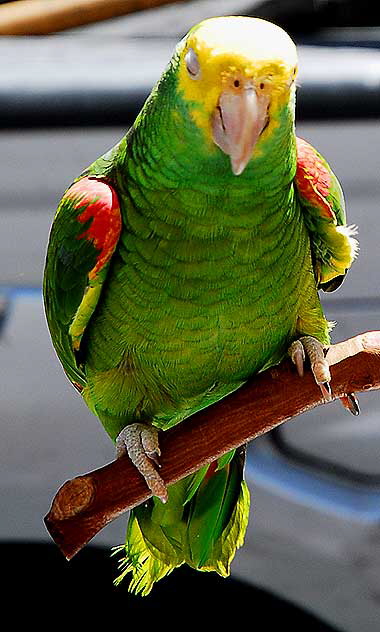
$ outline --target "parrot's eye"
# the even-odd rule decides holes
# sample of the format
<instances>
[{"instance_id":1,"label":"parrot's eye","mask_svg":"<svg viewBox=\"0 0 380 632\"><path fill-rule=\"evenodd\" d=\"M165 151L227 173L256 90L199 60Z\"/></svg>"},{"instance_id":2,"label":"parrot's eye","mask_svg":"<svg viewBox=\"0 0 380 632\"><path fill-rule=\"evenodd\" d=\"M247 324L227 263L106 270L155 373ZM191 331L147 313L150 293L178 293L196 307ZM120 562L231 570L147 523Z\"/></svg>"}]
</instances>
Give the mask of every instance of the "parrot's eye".
<instances>
[{"instance_id":1,"label":"parrot's eye","mask_svg":"<svg viewBox=\"0 0 380 632\"><path fill-rule=\"evenodd\" d=\"M187 70L191 78L198 79L200 75L200 66L197 55L193 49L189 47L189 49L185 56L185 61Z\"/></svg>"},{"instance_id":2,"label":"parrot's eye","mask_svg":"<svg viewBox=\"0 0 380 632\"><path fill-rule=\"evenodd\" d=\"M294 67L292 71L292 74L287 85L289 89L295 81L295 80L297 73L297 67Z\"/></svg>"}]
</instances>

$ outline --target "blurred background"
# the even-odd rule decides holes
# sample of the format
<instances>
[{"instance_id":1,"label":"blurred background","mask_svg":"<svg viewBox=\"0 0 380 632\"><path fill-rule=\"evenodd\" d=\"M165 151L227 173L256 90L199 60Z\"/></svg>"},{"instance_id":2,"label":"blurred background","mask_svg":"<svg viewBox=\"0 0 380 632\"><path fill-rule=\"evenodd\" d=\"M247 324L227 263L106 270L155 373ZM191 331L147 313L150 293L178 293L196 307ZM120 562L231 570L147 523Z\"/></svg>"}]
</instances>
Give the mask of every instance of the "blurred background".
<instances>
[{"instance_id":1,"label":"blurred background","mask_svg":"<svg viewBox=\"0 0 380 632\"><path fill-rule=\"evenodd\" d=\"M328 160L341 181L346 197L349 222L359 225L360 255L339 292L322 297L328 318L337 322L332 338L337 341L370 329L379 329L380 301L379 263L380 201L380 22L376 3L352 0L276 1L201 0L185 2L93 0L23 0L0 3L0 134L2 154L0 176L0 408L2 432L0 447L0 553L7 586L18 594L56 612L59 602L76 606L85 618L100 608L107 608L112 622L118 622L120 605L129 617L173 614L173 604L184 613L191 602L213 619L223 611L238 612L248 607L250 620L265 616L268 623L281 621L315 630L377 632L380 619L380 407L378 392L360 397L362 416L352 418L336 402L302 416L249 445L247 476L252 496L252 512L245 546L236 556L231 580L180 569L157 586L152 596L143 600L126 595L126 586L112 587L117 563L109 558L110 547L124 541L125 515L101 532L69 565L50 540L42 522L56 491L63 481L112 461L115 451L101 427L66 380L52 348L42 309L41 284L46 244L55 208L65 188L87 165L118 141L128 128L166 64L178 39L199 20L216 15L252 15L267 18L286 28L299 45L300 66L297 134L312 143Z\"/></svg>"}]
</instances>

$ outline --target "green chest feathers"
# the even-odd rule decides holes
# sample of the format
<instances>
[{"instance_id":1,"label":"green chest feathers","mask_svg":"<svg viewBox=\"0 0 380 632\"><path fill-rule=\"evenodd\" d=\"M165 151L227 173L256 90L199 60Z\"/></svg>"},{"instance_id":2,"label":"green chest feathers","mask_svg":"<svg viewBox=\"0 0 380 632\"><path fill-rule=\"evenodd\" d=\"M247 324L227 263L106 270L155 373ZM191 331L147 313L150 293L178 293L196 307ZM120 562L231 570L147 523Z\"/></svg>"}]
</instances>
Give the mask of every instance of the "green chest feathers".
<instances>
[{"instance_id":1,"label":"green chest feathers","mask_svg":"<svg viewBox=\"0 0 380 632\"><path fill-rule=\"evenodd\" d=\"M227 222L216 231L211 224L208 236L186 233L186 226L170 231L170 224L166 235L128 230L123 234L97 316L92 324L88 360L89 371L110 371L113 377L115 367L125 367L125 358L133 358L135 373L141 375L146 382L157 384L177 400L191 399L216 388L215 399L266 365L279 361L284 353L291 337L295 332L301 288L305 291L313 284L308 237L298 210L295 204L286 222L283 212L268 214L266 222L258 222L253 208L250 220Z\"/></svg>"}]
</instances>

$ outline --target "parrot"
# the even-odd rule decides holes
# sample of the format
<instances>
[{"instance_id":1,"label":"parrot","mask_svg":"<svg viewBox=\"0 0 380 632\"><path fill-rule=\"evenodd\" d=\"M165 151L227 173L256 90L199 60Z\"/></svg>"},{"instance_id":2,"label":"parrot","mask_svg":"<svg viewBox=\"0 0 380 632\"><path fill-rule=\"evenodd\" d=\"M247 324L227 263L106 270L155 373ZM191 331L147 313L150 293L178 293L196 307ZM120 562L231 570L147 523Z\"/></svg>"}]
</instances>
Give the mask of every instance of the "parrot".
<instances>
[{"instance_id":1,"label":"parrot","mask_svg":"<svg viewBox=\"0 0 380 632\"><path fill-rule=\"evenodd\" d=\"M282 28L264 19L240 16L210 17L193 27L177 45L168 64L134 122L120 142L85 169L64 192L52 224L47 251L43 285L44 306L52 343L68 378L115 444L116 458L127 454L149 487L151 498L130 512L125 541L117 550L121 555L117 584L128 575L130 592L147 596L156 582L184 563L199 571L214 571L223 577L228 576L237 549L243 545L250 509L249 491L244 478L245 447L235 449L174 484L166 486L160 474L160 434L238 389L250 378L290 357L301 377L308 363L325 400L331 398L329 367L325 357L333 325L325 318L318 291L332 292L341 285L357 253L356 227L347 225L343 193L339 181L322 155L295 133L295 95L298 66L296 45ZM341 402L355 413L354 396L349 394Z\"/></svg>"}]
</instances>

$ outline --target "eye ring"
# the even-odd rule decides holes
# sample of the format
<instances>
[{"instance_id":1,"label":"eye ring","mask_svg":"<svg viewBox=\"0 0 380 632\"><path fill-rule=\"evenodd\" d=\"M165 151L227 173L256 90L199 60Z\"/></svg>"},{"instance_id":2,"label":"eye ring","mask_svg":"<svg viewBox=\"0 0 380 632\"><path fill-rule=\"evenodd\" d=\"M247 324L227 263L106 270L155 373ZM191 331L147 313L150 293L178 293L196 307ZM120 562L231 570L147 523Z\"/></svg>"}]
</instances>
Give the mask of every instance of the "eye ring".
<instances>
[{"instance_id":1,"label":"eye ring","mask_svg":"<svg viewBox=\"0 0 380 632\"><path fill-rule=\"evenodd\" d=\"M201 72L199 61L197 55L193 48L189 48L186 54L184 59L189 76L193 79L199 79Z\"/></svg>"}]
</instances>

